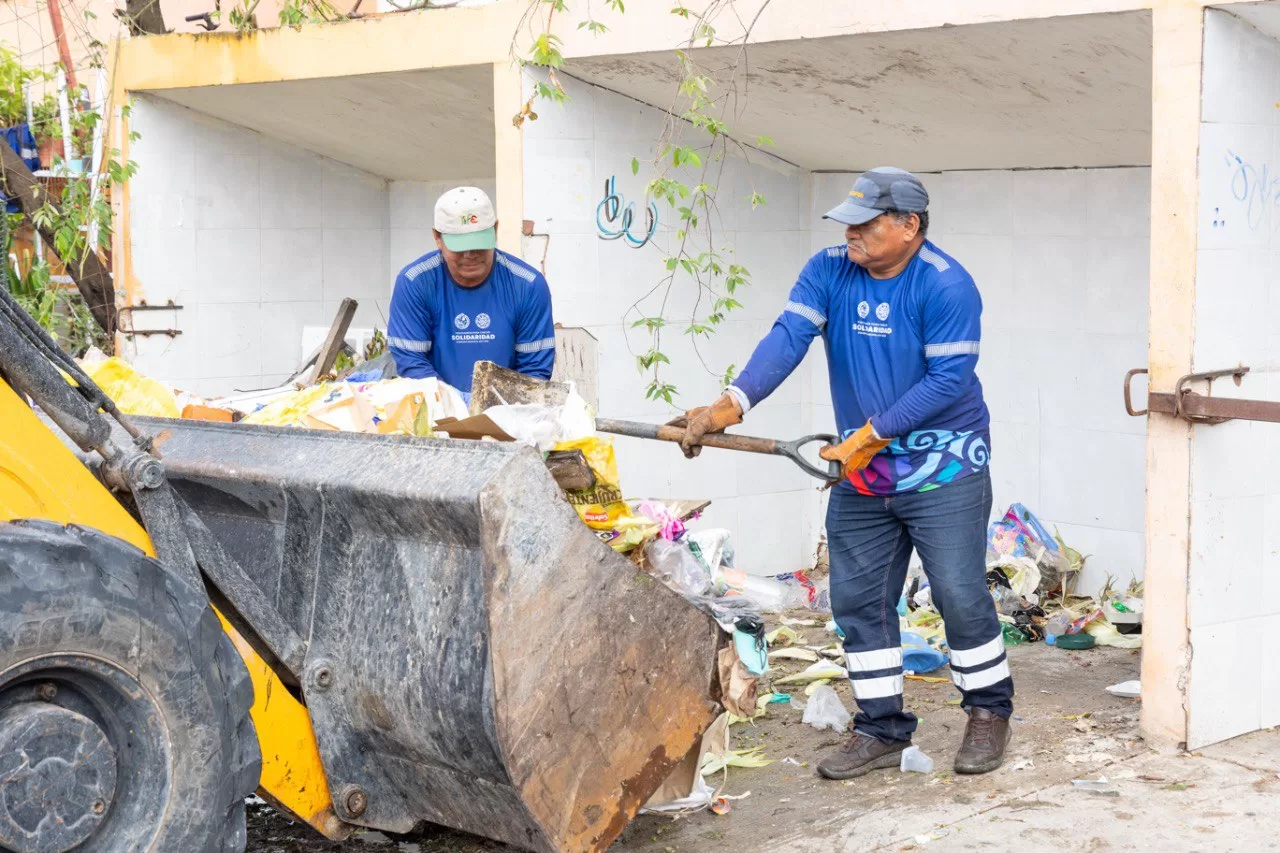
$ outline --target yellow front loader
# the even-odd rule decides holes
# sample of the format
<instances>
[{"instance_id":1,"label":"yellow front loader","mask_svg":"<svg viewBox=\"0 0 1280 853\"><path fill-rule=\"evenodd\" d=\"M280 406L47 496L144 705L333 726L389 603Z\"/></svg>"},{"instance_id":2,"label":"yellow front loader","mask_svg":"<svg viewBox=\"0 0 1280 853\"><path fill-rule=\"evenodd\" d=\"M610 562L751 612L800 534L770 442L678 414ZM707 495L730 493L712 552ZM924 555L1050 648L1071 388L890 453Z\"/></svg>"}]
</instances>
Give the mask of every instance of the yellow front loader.
<instances>
[{"instance_id":1,"label":"yellow front loader","mask_svg":"<svg viewBox=\"0 0 1280 853\"><path fill-rule=\"evenodd\" d=\"M535 851L590 851L606 849L718 713L715 623L595 539L564 500L535 450L519 446L125 417L0 287L0 850L18 853L213 853L245 848L245 797L256 790L271 804L334 840L361 826L405 833L425 822L447 825Z\"/></svg>"}]
</instances>

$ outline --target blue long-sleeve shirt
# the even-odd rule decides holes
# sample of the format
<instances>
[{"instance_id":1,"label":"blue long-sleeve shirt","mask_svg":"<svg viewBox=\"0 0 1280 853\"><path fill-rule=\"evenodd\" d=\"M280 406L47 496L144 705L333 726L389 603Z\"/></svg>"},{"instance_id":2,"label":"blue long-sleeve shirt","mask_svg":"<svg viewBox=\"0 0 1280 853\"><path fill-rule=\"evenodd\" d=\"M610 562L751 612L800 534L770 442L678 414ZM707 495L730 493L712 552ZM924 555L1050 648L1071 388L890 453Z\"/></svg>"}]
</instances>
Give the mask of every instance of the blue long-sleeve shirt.
<instances>
[{"instance_id":1,"label":"blue long-sleeve shirt","mask_svg":"<svg viewBox=\"0 0 1280 853\"><path fill-rule=\"evenodd\" d=\"M766 398L799 365L815 336L824 337L837 427L843 439L870 420L878 435L894 440L867 468L851 477L848 486L867 495L929 490L983 469L989 460L989 416L975 370L979 355L981 299L973 279L958 262L927 240L900 275L890 279L875 279L848 258L845 246L830 247L813 256L804 267L783 311L731 388L746 410Z\"/></svg>"},{"instance_id":2,"label":"blue long-sleeve shirt","mask_svg":"<svg viewBox=\"0 0 1280 853\"><path fill-rule=\"evenodd\" d=\"M550 379L554 364L555 335L549 286L541 273L513 255L495 249L494 264L486 282L468 289L454 282L439 251L430 252L405 267L397 277L391 303L387 341L399 374L412 379L437 376L460 391L470 392L474 363L486 360L536 378Z\"/></svg>"}]
</instances>

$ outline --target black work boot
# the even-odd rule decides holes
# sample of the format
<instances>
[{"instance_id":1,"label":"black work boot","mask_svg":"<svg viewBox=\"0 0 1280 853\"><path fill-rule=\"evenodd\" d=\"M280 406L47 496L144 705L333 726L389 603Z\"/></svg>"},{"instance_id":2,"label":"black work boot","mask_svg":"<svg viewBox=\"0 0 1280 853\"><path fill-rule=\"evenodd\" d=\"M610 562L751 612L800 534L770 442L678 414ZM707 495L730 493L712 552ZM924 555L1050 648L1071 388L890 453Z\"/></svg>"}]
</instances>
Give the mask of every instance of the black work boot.
<instances>
[{"instance_id":1,"label":"black work boot","mask_svg":"<svg viewBox=\"0 0 1280 853\"><path fill-rule=\"evenodd\" d=\"M909 741L886 743L874 737L854 732L846 743L836 752L823 759L817 766L818 772L825 778L835 780L844 780L859 777L875 769L894 768L900 765L902 752L911 745Z\"/></svg>"},{"instance_id":2,"label":"black work boot","mask_svg":"<svg viewBox=\"0 0 1280 853\"><path fill-rule=\"evenodd\" d=\"M999 767L1004 759L1005 750L1012 734L1009 721L988 710L976 707L971 710L961 746L955 757L954 770L961 774L979 774L989 772Z\"/></svg>"}]
</instances>

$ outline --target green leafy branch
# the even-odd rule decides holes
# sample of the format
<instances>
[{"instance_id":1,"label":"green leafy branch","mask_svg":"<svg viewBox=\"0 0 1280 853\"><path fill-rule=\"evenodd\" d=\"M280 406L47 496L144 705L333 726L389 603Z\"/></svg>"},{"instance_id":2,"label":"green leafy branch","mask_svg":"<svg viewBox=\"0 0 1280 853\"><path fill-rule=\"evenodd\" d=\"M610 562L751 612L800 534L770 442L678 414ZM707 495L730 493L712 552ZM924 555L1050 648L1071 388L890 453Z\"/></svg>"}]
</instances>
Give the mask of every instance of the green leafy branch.
<instances>
[{"instance_id":1,"label":"green leafy branch","mask_svg":"<svg viewBox=\"0 0 1280 853\"><path fill-rule=\"evenodd\" d=\"M628 342L640 372L647 375L646 398L673 403L680 390L666 378L673 366L662 341L674 324L668 310L675 287L694 286L697 293L690 316L678 322L704 369L727 386L737 373L733 364L722 370L710 367L700 347L743 305L738 298L741 289L750 283L750 270L733 260L730 247L717 247L714 223L719 219L718 189L729 152L740 153L749 165L753 151L733 136L729 120L740 118L742 103L738 81L751 31L770 0L764 0L740 36L727 40L719 37L714 21L723 13L734 10L735 0L712 0L700 14L680 3L669 11L691 23L690 35L678 53L681 76L651 160L631 159L633 175L646 165L653 175L646 185L645 200L665 204L678 223L673 246L665 253L664 273L651 289L628 308L623 317ZM561 41L552 30L555 14L569 11L564 0L532 0L521 23L531 28L528 56L512 55L535 78L533 95L514 119L516 126L538 117L532 105L539 98L562 104L570 99L555 73L565 65ZM694 48L739 45L732 62L713 73L698 64ZM598 34L608 29L594 17L588 0L587 15L578 27ZM754 188L744 202L753 210L767 202ZM544 24L534 32L543 4L549 6ZM764 136L754 139L757 149L773 144ZM640 332L643 344L636 348L630 332ZM621 1L608 3L615 12L624 12Z\"/></svg>"}]
</instances>

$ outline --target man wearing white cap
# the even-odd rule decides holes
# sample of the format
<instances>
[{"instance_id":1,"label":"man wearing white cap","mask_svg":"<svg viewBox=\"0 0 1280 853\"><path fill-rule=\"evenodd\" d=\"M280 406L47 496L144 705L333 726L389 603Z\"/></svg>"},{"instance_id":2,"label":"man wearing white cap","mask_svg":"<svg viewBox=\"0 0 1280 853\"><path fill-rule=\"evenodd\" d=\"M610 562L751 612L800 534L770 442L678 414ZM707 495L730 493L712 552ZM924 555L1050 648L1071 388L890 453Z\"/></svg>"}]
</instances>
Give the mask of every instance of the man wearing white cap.
<instances>
[{"instance_id":1,"label":"man wearing white cap","mask_svg":"<svg viewBox=\"0 0 1280 853\"><path fill-rule=\"evenodd\" d=\"M388 343L399 374L411 378L438 377L469 397L474 363L485 360L539 379L549 379L553 370L555 339L549 286L541 273L515 256L496 249L496 217L491 200L481 189L461 186L440 196L434 208L434 235L437 249L410 263L398 274L390 308Z\"/></svg>"}]
</instances>

